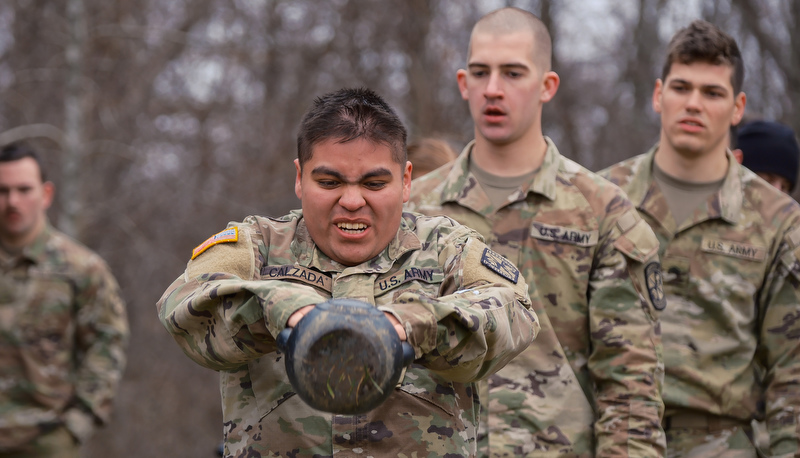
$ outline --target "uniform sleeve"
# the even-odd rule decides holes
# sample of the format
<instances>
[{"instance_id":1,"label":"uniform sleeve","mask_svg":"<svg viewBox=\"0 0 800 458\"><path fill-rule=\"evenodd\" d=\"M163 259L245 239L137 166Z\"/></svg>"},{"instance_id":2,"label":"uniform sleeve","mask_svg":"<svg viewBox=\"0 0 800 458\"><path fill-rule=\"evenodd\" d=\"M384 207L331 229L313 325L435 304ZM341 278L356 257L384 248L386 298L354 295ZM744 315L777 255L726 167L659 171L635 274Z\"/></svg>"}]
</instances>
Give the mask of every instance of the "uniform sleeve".
<instances>
[{"instance_id":1,"label":"uniform sleeve","mask_svg":"<svg viewBox=\"0 0 800 458\"><path fill-rule=\"evenodd\" d=\"M256 238L261 236L240 225L238 242L216 245L189 262L185 273L171 284L157 304L159 319L187 356L202 366L217 370L231 370L265 354L276 351L275 336L285 327L290 315L304 306L321 303L326 300L309 286L273 280L254 280L258 260Z\"/></svg>"},{"instance_id":2,"label":"uniform sleeve","mask_svg":"<svg viewBox=\"0 0 800 458\"><path fill-rule=\"evenodd\" d=\"M663 457L666 445L661 420L664 410L661 394L664 372L661 338L657 314L665 305L657 254L658 242L653 230L631 209L618 218L613 228L601 242L590 281L589 314L592 348L588 366L596 388L597 419L595 425L597 456Z\"/></svg>"},{"instance_id":3,"label":"uniform sleeve","mask_svg":"<svg viewBox=\"0 0 800 458\"><path fill-rule=\"evenodd\" d=\"M800 430L798 419L800 412L800 323L800 227L795 214L794 230L789 232L782 242L777 256L768 273L764 289L759 296L759 308L761 320L760 335L759 358L765 369L764 379L766 422L770 438L770 456L782 457L800 456Z\"/></svg>"},{"instance_id":4,"label":"uniform sleeve","mask_svg":"<svg viewBox=\"0 0 800 458\"><path fill-rule=\"evenodd\" d=\"M121 298L118 285L106 264L98 258L93 258L89 264L88 271L77 281L76 310L77 315L76 338L77 354L75 392L76 399L64 414L64 421L72 433L79 441L83 441L90 436L97 423L105 423L110 419L113 399L126 364L125 352L129 336L129 331L125 305Z\"/></svg>"},{"instance_id":5,"label":"uniform sleeve","mask_svg":"<svg viewBox=\"0 0 800 458\"><path fill-rule=\"evenodd\" d=\"M405 326L409 342L415 349L418 363L446 378L458 382L470 382L489 376L501 368L529 345L539 331L539 324L535 314L530 308L530 295L536 295L535 287L530 288L514 265L489 249L477 238L477 234L463 227L463 231L456 231L443 240L438 262L444 266L444 278L439 297L434 298L417 292L407 291L399 294L390 310Z\"/></svg>"}]
</instances>

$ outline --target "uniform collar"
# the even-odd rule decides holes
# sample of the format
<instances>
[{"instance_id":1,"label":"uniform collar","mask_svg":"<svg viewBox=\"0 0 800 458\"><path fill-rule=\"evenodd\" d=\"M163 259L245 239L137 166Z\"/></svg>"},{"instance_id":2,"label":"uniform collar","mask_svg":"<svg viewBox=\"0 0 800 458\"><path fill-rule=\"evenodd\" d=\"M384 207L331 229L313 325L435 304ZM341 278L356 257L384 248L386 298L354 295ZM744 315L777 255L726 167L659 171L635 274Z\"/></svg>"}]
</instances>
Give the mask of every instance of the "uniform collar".
<instances>
[{"instance_id":1,"label":"uniform collar","mask_svg":"<svg viewBox=\"0 0 800 458\"><path fill-rule=\"evenodd\" d=\"M476 141L472 140L464 149L454 162L444 181L440 203L455 202L468 208L477 209L490 205L488 197L480 187L476 177L469 171L470 157ZM523 185L512 197L512 201L523 200L528 193L540 194L554 202L556 195L556 181L561 162L561 156L557 148L550 138L545 137L547 147L542 164L530 182Z\"/></svg>"},{"instance_id":2,"label":"uniform collar","mask_svg":"<svg viewBox=\"0 0 800 458\"><path fill-rule=\"evenodd\" d=\"M731 224L739 223L743 202L742 173L742 167L735 159L729 149L726 153L728 161L728 169L722 185L718 191L712 195L707 203L705 211L688 223L683 224L691 226L710 219L721 219ZM638 173L634 171L633 176L626 189L627 194L632 202L636 204L637 208L649 214L664 224L668 211L665 199L653 177L654 157L659 145L654 145L643 157L639 165ZM671 228L675 232L675 228Z\"/></svg>"},{"instance_id":3,"label":"uniform collar","mask_svg":"<svg viewBox=\"0 0 800 458\"><path fill-rule=\"evenodd\" d=\"M12 255L8 253L0 247L0 260L5 264L9 263L15 260L19 261L23 260L27 260L35 264L39 264L45 261L47 252L47 246L52 234L53 228L47 220L42 230L33 241L32 243L24 247L20 254L16 255Z\"/></svg>"},{"instance_id":4,"label":"uniform collar","mask_svg":"<svg viewBox=\"0 0 800 458\"><path fill-rule=\"evenodd\" d=\"M352 268L366 273L387 271L395 261L408 251L420 249L422 245L413 228L414 223L404 214L401 218L400 226L395 236L384 251L372 259ZM294 240L292 244L292 251L299 264L305 267L314 268L324 272L342 272L347 266L333 260L316 246L309 233L303 217L298 222ZM302 216L301 210L296 212Z\"/></svg>"}]
</instances>

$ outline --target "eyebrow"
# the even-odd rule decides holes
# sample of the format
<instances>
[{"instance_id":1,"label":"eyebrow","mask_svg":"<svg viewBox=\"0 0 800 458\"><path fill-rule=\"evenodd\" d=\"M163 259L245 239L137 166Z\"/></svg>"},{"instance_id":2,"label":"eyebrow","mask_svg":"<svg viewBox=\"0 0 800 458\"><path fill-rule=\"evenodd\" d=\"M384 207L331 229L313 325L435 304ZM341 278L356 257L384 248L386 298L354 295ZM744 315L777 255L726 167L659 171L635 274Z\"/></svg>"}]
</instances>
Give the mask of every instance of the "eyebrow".
<instances>
[{"instance_id":1,"label":"eyebrow","mask_svg":"<svg viewBox=\"0 0 800 458\"><path fill-rule=\"evenodd\" d=\"M705 89L719 89L728 92L728 89L724 85L712 84L695 84L687 80L679 78L675 78L670 80L669 80L667 84L671 84L675 83L687 85L692 86L696 86Z\"/></svg>"},{"instance_id":2,"label":"eyebrow","mask_svg":"<svg viewBox=\"0 0 800 458\"><path fill-rule=\"evenodd\" d=\"M514 62L515 63L508 63L499 65L501 69L519 69L528 70L529 68L528 66L522 63L518 63ZM476 67L481 68L486 68L490 67L490 65L478 62L468 63L468 68L472 68Z\"/></svg>"},{"instance_id":3,"label":"eyebrow","mask_svg":"<svg viewBox=\"0 0 800 458\"><path fill-rule=\"evenodd\" d=\"M311 171L311 175L330 175L342 181L347 182L346 178L343 174L336 170L325 166L318 166ZM388 168L380 167L375 169L371 170L359 177L356 181L363 181L372 178L386 176L390 176L393 174Z\"/></svg>"}]
</instances>

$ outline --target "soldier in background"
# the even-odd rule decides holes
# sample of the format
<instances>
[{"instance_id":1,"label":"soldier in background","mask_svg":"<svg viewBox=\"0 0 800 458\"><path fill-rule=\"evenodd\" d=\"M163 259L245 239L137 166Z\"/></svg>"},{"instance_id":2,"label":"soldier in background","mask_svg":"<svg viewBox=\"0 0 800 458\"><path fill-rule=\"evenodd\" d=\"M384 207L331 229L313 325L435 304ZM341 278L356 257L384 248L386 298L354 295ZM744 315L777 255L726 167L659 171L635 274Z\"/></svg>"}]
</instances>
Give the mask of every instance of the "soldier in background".
<instances>
[{"instance_id":1,"label":"soldier in background","mask_svg":"<svg viewBox=\"0 0 800 458\"><path fill-rule=\"evenodd\" d=\"M789 126L773 121L755 120L738 127L733 145L733 154L740 163L783 192L789 194L795 189L800 165L800 149L795 133Z\"/></svg>"},{"instance_id":2,"label":"soldier in background","mask_svg":"<svg viewBox=\"0 0 800 458\"><path fill-rule=\"evenodd\" d=\"M47 181L38 153L24 143L4 146L0 152L0 387L0 457L78 457L80 446L97 427L109 421L114 395L124 367L128 328L125 308L116 282L103 260L90 250L56 230L49 224L46 215L54 194L54 184Z\"/></svg>"},{"instance_id":3,"label":"soldier in background","mask_svg":"<svg viewBox=\"0 0 800 458\"><path fill-rule=\"evenodd\" d=\"M738 46L733 38L706 21L695 21L672 36L662 72L653 92L653 108L661 117L660 141L648 152L610 167L603 174L622 187L659 238L667 306L661 316L666 371L663 395L666 407L664 423L669 457L755 457L757 452L752 440L751 420L766 420L769 437L769 456L800 456L798 414L800 407L800 253L800 206L788 196L766 183L737 162L728 148L730 126L740 123L747 99L742 90L744 67Z\"/></svg>"},{"instance_id":4,"label":"soldier in background","mask_svg":"<svg viewBox=\"0 0 800 458\"><path fill-rule=\"evenodd\" d=\"M447 142L443 140L434 138L423 138L409 144L407 148L408 154L408 161L412 163L412 180L422 176L442 166L451 162L456 158L456 154Z\"/></svg>"},{"instance_id":5,"label":"soldier in background","mask_svg":"<svg viewBox=\"0 0 800 458\"><path fill-rule=\"evenodd\" d=\"M458 70L457 78L462 97L469 102L476 140L467 145L451 167L442 168L414 181L408 208L425 214L446 215L481 232L490 247L518 265L528 282L536 285L542 302L533 302L543 328L537 342L488 380L488 402L483 394L482 406L489 411L482 421L481 455L504 456L661 456L665 449L660 423L663 408L660 392L663 371L657 314L663 306L656 237L619 188L563 156L541 129L542 107L554 97L560 81L551 68L551 38L544 24L530 12L506 7L482 17L472 31L466 70Z\"/></svg>"},{"instance_id":6,"label":"soldier in background","mask_svg":"<svg viewBox=\"0 0 800 458\"><path fill-rule=\"evenodd\" d=\"M448 218L432 218L401 212L410 190L411 165L406 159L406 131L396 114L377 94L365 89L343 89L317 99L302 121L299 132L295 190L303 208L278 219L254 216L233 224L195 249L184 273L168 288L158 303L159 318L187 355L203 366L220 371L226 456L332 456L337 453L368 456L475 456L478 409L475 380L493 373L530 344L540 326L529 308L528 285L514 266L486 247L478 234ZM417 363L408 368L401 382L383 404L364 415L339 415L313 410L294 393L284 367L283 355L276 351L275 335L295 325L312 307L331 298L355 298L375 305L394 323L400 337L414 348ZM533 284L529 295L537 297Z\"/></svg>"}]
</instances>

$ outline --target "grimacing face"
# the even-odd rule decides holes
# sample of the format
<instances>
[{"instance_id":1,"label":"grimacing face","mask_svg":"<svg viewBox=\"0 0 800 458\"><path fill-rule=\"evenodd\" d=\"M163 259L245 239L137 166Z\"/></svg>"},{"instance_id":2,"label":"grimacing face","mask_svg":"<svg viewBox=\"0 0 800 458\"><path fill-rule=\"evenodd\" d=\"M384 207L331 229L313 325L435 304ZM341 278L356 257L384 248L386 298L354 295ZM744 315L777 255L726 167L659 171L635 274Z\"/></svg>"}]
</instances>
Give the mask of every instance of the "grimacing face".
<instances>
[{"instance_id":1,"label":"grimacing face","mask_svg":"<svg viewBox=\"0 0 800 458\"><path fill-rule=\"evenodd\" d=\"M39 166L34 159L27 157L22 159L5 162L0 162L0 242L9 247L19 247L29 244L39 233L46 223L46 211L51 203L54 190L51 182L41 182Z\"/></svg>"},{"instance_id":2,"label":"grimacing face","mask_svg":"<svg viewBox=\"0 0 800 458\"><path fill-rule=\"evenodd\" d=\"M296 173L295 191L302 204L303 215L311 237L319 249L335 261L348 266L358 265L373 258L382 252L395 237L400 224L403 205L410 198L411 162L406 162L404 166L394 161L389 146L359 138L342 144L338 139L329 139L312 146L312 157L301 167L295 159Z\"/></svg>"}]
</instances>

